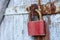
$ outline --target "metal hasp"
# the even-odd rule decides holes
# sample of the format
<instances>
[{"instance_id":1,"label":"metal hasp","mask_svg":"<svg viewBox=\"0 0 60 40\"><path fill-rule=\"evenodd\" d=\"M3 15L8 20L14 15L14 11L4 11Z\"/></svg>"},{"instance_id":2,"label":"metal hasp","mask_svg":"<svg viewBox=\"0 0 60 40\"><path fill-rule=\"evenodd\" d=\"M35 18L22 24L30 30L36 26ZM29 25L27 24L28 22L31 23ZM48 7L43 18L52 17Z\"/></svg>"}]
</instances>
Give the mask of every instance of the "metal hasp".
<instances>
[{"instance_id":1,"label":"metal hasp","mask_svg":"<svg viewBox=\"0 0 60 40\"><path fill-rule=\"evenodd\" d=\"M35 6L38 7L38 4L39 5L40 5L41 13L44 15L47 15L60 13L60 6L57 7L56 3L58 2L54 1L53 2L49 2L45 4L41 4L42 3L39 4L39 1L37 6L37 3ZM32 6L28 7L28 11L31 11L30 8Z\"/></svg>"},{"instance_id":2,"label":"metal hasp","mask_svg":"<svg viewBox=\"0 0 60 40\"><path fill-rule=\"evenodd\" d=\"M46 32L45 23L43 19L42 20L42 15L46 15L55 14L59 13L60 11L59 12L60 9L60 7L58 8L56 7L55 2L56 1L52 2L48 2L47 4L43 4L43 6L40 2L40 0L38 0L38 5L36 4L32 4L29 8L28 6L27 11L29 11L29 15L28 28L28 34L31 36L33 36L38 39L35 40L46 40L44 39L46 34L45 35ZM58 9L59 9L58 11L57 9Z\"/></svg>"}]
</instances>

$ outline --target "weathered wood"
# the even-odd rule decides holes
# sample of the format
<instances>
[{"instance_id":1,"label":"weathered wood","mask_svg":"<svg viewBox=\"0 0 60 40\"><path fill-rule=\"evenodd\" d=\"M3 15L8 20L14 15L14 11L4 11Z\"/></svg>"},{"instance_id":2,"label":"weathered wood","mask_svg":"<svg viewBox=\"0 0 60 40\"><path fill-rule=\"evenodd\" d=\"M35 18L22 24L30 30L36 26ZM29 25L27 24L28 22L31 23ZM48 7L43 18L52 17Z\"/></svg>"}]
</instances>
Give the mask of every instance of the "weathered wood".
<instances>
[{"instance_id":1,"label":"weathered wood","mask_svg":"<svg viewBox=\"0 0 60 40\"><path fill-rule=\"evenodd\" d=\"M3 16L7 7L8 7L9 0L0 0L0 25L3 20L4 16Z\"/></svg>"},{"instance_id":2,"label":"weathered wood","mask_svg":"<svg viewBox=\"0 0 60 40\"><path fill-rule=\"evenodd\" d=\"M10 16L5 16L4 20L3 21L0 27L0 40L34 40L34 38L28 35L27 23L28 23L28 15L20 15L18 16L18 15L10 15ZM49 37L49 38L44 38L46 39L49 40L49 38L50 38L50 40L60 40L60 14L53 15L49 16L50 17L49 20L51 20L51 24L50 23L48 24L47 20L48 21L48 17L45 16L43 18L45 20L46 24L48 24L47 26L47 28L49 28L49 30L47 29L47 31L48 33L46 34L47 36L46 37ZM8 11L6 13L8 13L8 14L15 14L15 13L17 14L22 11L21 10L19 10L20 6L19 7L17 7L17 10L19 10L19 11L16 12L13 10L14 7L12 7L12 9L11 8L8 8ZM16 1L18 1L17 3L16 2L14 4L16 3L16 5L15 6L17 6L17 4L20 5L20 3L23 4L20 2L20 0L16 0ZM31 1L29 0L27 0L31 2L32 0ZM36 0L33 0L33 1L36 1ZM46 0L44 2L42 2L44 4L44 3ZM18 3L19 1L20 3ZM33 4L34 2L32 2ZM50 37L48 35L50 35ZM26 13L23 11L23 12ZM50 26L48 27L48 26ZM15 1L15 0L14 0ZM23 0L24 1L24 0ZM43 1L43 0L42 0ZM48 0L47 0L48 1ZM27 1L26 2L27 2ZM29 3L29 2L28 3ZM25 6L24 6L25 7Z\"/></svg>"}]
</instances>

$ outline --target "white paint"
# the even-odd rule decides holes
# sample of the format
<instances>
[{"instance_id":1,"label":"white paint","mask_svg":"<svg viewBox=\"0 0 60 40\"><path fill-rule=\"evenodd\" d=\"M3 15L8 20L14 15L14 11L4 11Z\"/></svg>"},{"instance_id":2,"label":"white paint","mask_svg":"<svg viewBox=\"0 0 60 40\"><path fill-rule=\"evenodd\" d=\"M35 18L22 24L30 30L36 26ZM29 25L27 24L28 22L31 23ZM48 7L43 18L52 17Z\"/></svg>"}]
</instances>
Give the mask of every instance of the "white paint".
<instances>
[{"instance_id":1,"label":"white paint","mask_svg":"<svg viewBox=\"0 0 60 40\"><path fill-rule=\"evenodd\" d=\"M24 7L20 7L24 5L27 5L32 3L33 4L33 3L38 3L35 0L26 0L26 1L23 0L21 1L21 0L14 0L15 1L11 0L9 7L6 9L6 12L4 13L9 14L10 16L5 16L5 18L2 24L1 24L1 27L0 27L0 40L33 40L34 38L31 37L31 36L28 35L28 28L27 29L28 15L10 15L10 14L18 14L21 13L22 14L22 13L25 13L26 11ZM60 21L59 20L60 20L60 15L58 14L57 15L52 15L50 18L51 19L51 25L49 25L49 30L50 30L50 40L60 40L60 35L59 34L60 33L60 27L59 27L60 25L59 25L60 24ZM47 18L46 16L44 16L44 20L46 20L46 23L48 19ZM11 1L13 5L11 5ZM45 1L43 2L44 3ZM25 1L25 4L24 4ZM24 9L22 10L22 9ZM16 11L16 10L18 10ZM43 1L43 0L42 0ZM13 1L13 2L12 1ZM14 3L13 2L14 2ZM11 6L11 7L10 6Z\"/></svg>"}]
</instances>

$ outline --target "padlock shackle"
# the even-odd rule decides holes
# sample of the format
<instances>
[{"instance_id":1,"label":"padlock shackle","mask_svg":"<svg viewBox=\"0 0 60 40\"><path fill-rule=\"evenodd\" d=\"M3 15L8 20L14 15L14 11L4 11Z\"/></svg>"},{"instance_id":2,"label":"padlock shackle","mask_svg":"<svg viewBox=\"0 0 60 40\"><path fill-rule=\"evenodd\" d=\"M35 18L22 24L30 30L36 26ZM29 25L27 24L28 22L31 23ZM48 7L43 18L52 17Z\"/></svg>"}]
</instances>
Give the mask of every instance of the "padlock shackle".
<instances>
[{"instance_id":1,"label":"padlock shackle","mask_svg":"<svg viewBox=\"0 0 60 40\"><path fill-rule=\"evenodd\" d=\"M40 10L37 9L35 10L39 16L40 21L42 19L42 15Z\"/></svg>"}]
</instances>

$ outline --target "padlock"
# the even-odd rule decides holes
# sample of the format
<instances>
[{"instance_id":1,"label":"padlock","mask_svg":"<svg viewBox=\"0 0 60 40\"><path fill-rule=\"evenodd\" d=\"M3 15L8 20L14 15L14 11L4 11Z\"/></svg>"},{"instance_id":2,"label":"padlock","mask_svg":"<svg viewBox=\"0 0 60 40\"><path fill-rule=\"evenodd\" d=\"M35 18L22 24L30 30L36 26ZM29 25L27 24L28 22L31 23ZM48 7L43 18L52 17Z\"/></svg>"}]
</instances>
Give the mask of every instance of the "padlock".
<instances>
[{"instance_id":1,"label":"padlock","mask_svg":"<svg viewBox=\"0 0 60 40\"><path fill-rule=\"evenodd\" d=\"M42 20L42 14L40 13L40 9L38 10L39 9L34 10L37 12L39 16L39 20L37 21L29 21L28 24L28 35L33 36L45 36L45 29L44 20Z\"/></svg>"}]
</instances>

